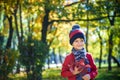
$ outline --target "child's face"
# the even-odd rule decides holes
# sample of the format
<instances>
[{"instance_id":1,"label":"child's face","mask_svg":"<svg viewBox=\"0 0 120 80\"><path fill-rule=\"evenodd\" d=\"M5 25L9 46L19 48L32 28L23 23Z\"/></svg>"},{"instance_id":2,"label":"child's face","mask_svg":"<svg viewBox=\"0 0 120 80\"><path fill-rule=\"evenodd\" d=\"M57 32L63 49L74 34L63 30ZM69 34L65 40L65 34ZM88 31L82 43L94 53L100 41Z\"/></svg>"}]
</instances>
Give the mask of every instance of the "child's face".
<instances>
[{"instance_id":1,"label":"child's face","mask_svg":"<svg viewBox=\"0 0 120 80\"><path fill-rule=\"evenodd\" d=\"M74 49L79 50L83 48L85 43L84 44L84 40L82 38L78 38L76 39L75 39L72 45L74 48Z\"/></svg>"}]
</instances>

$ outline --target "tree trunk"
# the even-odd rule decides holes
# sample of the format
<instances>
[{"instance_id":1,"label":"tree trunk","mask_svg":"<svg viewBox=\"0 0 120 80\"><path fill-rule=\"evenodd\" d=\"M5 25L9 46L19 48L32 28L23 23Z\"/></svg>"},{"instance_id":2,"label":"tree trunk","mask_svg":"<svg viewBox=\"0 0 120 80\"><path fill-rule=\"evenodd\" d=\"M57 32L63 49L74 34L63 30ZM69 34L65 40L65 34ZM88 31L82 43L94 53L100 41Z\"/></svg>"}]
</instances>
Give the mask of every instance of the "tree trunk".
<instances>
[{"instance_id":1,"label":"tree trunk","mask_svg":"<svg viewBox=\"0 0 120 80\"><path fill-rule=\"evenodd\" d=\"M16 13L17 15L17 9L19 8L15 8L14 11L15 24L17 37L18 39L18 44L20 47L21 43L21 39L19 33L18 25L17 18L18 20ZM19 61L18 59L17 69L16 73L20 73L20 66ZM18 7L18 4L16 4L16 7ZM18 2L17 1L17 3L18 3ZM20 52L21 52L21 51L20 50Z\"/></svg>"},{"instance_id":2,"label":"tree trunk","mask_svg":"<svg viewBox=\"0 0 120 80\"><path fill-rule=\"evenodd\" d=\"M49 17L50 10L47 9L45 5L45 13L46 13L43 20L42 25L42 34L41 39L43 43L47 44L46 40L47 34L47 29L49 24L48 19L48 15Z\"/></svg>"},{"instance_id":3,"label":"tree trunk","mask_svg":"<svg viewBox=\"0 0 120 80\"><path fill-rule=\"evenodd\" d=\"M11 46L12 39L13 33L12 20L12 16L9 17L7 16L9 23L9 34L6 46L6 49L9 49Z\"/></svg>"},{"instance_id":4,"label":"tree trunk","mask_svg":"<svg viewBox=\"0 0 120 80\"><path fill-rule=\"evenodd\" d=\"M62 65L63 61L62 63L62 57L60 47L59 48L59 60Z\"/></svg>"},{"instance_id":5,"label":"tree trunk","mask_svg":"<svg viewBox=\"0 0 120 80\"><path fill-rule=\"evenodd\" d=\"M55 51L55 48L53 48L53 52L54 60L55 63L57 68L58 68L57 63Z\"/></svg>"},{"instance_id":6,"label":"tree trunk","mask_svg":"<svg viewBox=\"0 0 120 80\"><path fill-rule=\"evenodd\" d=\"M102 56L102 38L100 34L100 31L96 30L100 40L100 52L99 65L99 69L101 69Z\"/></svg>"},{"instance_id":7,"label":"tree trunk","mask_svg":"<svg viewBox=\"0 0 120 80\"><path fill-rule=\"evenodd\" d=\"M59 58L61 65L63 63L61 54L59 52Z\"/></svg>"},{"instance_id":8,"label":"tree trunk","mask_svg":"<svg viewBox=\"0 0 120 80\"><path fill-rule=\"evenodd\" d=\"M111 63L112 52L113 46L113 42L112 37L113 39L113 34L114 34L112 30L110 30L109 41L109 48L108 61L108 69L109 71L112 70ZM115 26L114 25L116 15L116 11L113 11L113 17L110 17L110 13L108 11L108 17L111 27Z\"/></svg>"},{"instance_id":9,"label":"tree trunk","mask_svg":"<svg viewBox=\"0 0 120 80\"><path fill-rule=\"evenodd\" d=\"M89 37L88 39L89 28L87 24L87 28L86 37L86 50L88 53L88 41Z\"/></svg>"},{"instance_id":10,"label":"tree trunk","mask_svg":"<svg viewBox=\"0 0 120 80\"><path fill-rule=\"evenodd\" d=\"M87 10L87 25L86 38L86 50L88 53L88 44L89 36L88 38L89 30L89 11ZM89 0L87 0L87 9L88 9Z\"/></svg>"},{"instance_id":11,"label":"tree trunk","mask_svg":"<svg viewBox=\"0 0 120 80\"><path fill-rule=\"evenodd\" d=\"M16 29L17 33L16 31L17 34L18 40L18 45L21 46L23 36L23 32L22 21L22 17L21 12L22 12L21 8L21 4L19 4L19 12L20 20L20 24L21 36L19 35L18 26L16 13L14 13L15 21L16 27L17 31ZM18 58L18 61L16 73L20 73L20 62ZM19 47L20 52L21 52L21 48ZM17 4L17 6L18 6L18 5ZM17 13L17 10L16 11Z\"/></svg>"},{"instance_id":12,"label":"tree trunk","mask_svg":"<svg viewBox=\"0 0 120 80\"><path fill-rule=\"evenodd\" d=\"M17 13L17 9L15 9L14 12L15 24L17 37L18 39L18 44L20 44L20 38L18 26L17 18L16 13Z\"/></svg>"},{"instance_id":13,"label":"tree trunk","mask_svg":"<svg viewBox=\"0 0 120 80\"><path fill-rule=\"evenodd\" d=\"M20 19L20 23L21 35L21 40L23 37L23 32L22 19L22 14L21 16L22 12L21 4L19 4L19 11L20 9L19 13Z\"/></svg>"},{"instance_id":14,"label":"tree trunk","mask_svg":"<svg viewBox=\"0 0 120 80\"><path fill-rule=\"evenodd\" d=\"M109 40L109 48L108 61L108 70L112 71L110 70L112 70L111 63L111 59L113 46L113 42L112 39L113 35L114 34L110 33Z\"/></svg>"},{"instance_id":15,"label":"tree trunk","mask_svg":"<svg viewBox=\"0 0 120 80\"><path fill-rule=\"evenodd\" d=\"M117 63L118 67L120 67L120 64L118 60L113 56L112 55L112 59L115 60L113 61Z\"/></svg>"},{"instance_id":16,"label":"tree trunk","mask_svg":"<svg viewBox=\"0 0 120 80\"><path fill-rule=\"evenodd\" d=\"M20 73L20 64L18 59L18 63L16 67L17 67L16 72L16 73Z\"/></svg>"},{"instance_id":17,"label":"tree trunk","mask_svg":"<svg viewBox=\"0 0 120 80\"><path fill-rule=\"evenodd\" d=\"M45 13L45 15L43 19L42 26L42 32L41 30L42 34L41 32L42 37L41 35L41 41L48 46L47 41L46 43L47 33L47 29L49 25L49 20L48 22L49 18L49 15L50 11L48 7L47 8L47 4L45 4L45 9L44 7ZM42 80L42 73L40 73L40 79L38 80ZM49 52L49 49L46 50ZM49 0L48 0L48 4L49 2ZM42 67L41 68L42 70Z\"/></svg>"},{"instance_id":18,"label":"tree trunk","mask_svg":"<svg viewBox=\"0 0 120 80\"><path fill-rule=\"evenodd\" d=\"M99 65L99 69L101 69L101 65L102 59L102 39L100 42L100 54Z\"/></svg>"},{"instance_id":19,"label":"tree trunk","mask_svg":"<svg viewBox=\"0 0 120 80\"><path fill-rule=\"evenodd\" d=\"M48 57L47 61L48 59L47 66L48 64L48 69L50 69L50 58L49 57L51 56L48 56Z\"/></svg>"}]
</instances>

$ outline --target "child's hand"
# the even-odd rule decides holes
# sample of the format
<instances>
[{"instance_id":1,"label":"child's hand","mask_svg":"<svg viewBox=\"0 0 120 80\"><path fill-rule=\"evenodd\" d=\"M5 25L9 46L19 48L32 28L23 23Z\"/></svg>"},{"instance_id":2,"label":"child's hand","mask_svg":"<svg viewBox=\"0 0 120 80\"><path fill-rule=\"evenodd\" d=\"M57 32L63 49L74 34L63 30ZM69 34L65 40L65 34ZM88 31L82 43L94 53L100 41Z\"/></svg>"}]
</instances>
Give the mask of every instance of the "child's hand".
<instances>
[{"instance_id":1,"label":"child's hand","mask_svg":"<svg viewBox=\"0 0 120 80\"><path fill-rule=\"evenodd\" d=\"M73 75L79 74L83 69L79 70L79 68L75 66L73 72L72 70Z\"/></svg>"},{"instance_id":2,"label":"child's hand","mask_svg":"<svg viewBox=\"0 0 120 80\"><path fill-rule=\"evenodd\" d=\"M83 79L84 80L90 80L90 76L91 75L87 74L82 77Z\"/></svg>"}]
</instances>

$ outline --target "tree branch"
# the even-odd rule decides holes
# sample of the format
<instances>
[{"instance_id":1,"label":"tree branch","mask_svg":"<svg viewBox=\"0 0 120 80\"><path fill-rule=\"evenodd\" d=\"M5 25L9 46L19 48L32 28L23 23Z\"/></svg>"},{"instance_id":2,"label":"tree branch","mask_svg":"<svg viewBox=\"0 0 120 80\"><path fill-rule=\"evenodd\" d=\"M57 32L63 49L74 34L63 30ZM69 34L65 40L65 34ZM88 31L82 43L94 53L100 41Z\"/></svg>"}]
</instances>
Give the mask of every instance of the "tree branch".
<instances>
[{"instance_id":1,"label":"tree branch","mask_svg":"<svg viewBox=\"0 0 120 80\"><path fill-rule=\"evenodd\" d=\"M112 16L105 16L96 18L88 19L74 19L66 20L68 19L64 20L66 19L56 20L52 20L49 22L50 24L54 22L66 22L79 21L95 21L104 19L110 17L114 17ZM120 13L119 15L114 16L116 17L120 17Z\"/></svg>"},{"instance_id":2,"label":"tree branch","mask_svg":"<svg viewBox=\"0 0 120 80\"><path fill-rule=\"evenodd\" d=\"M81 1L74 2L70 4L64 5L64 7L68 7L76 4L84 1L85 0L79 0Z\"/></svg>"}]
</instances>

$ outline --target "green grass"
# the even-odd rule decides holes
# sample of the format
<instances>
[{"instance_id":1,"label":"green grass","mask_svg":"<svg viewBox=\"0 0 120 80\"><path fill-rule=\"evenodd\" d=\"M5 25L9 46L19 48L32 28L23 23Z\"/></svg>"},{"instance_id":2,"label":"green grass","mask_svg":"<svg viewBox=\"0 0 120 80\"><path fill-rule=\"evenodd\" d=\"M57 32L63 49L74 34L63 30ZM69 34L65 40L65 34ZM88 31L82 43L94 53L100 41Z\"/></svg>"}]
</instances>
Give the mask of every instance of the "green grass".
<instances>
[{"instance_id":1,"label":"green grass","mask_svg":"<svg viewBox=\"0 0 120 80\"><path fill-rule=\"evenodd\" d=\"M108 71L107 68L103 68L98 70L98 74L95 80L119 80L120 78L120 68L118 68L114 67L113 69L112 67L112 71Z\"/></svg>"},{"instance_id":2,"label":"green grass","mask_svg":"<svg viewBox=\"0 0 120 80\"><path fill-rule=\"evenodd\" d=\"M116 67L114 67L113 66L112 71L108 71L106 67L98 70L98 74L95 80L119 80L120 78L120 68ZM68 80L66 79L61 77L60 75L61 73L60 74L61 70L60 68L54 68L52 69L48 69L44 71L43 70L42 76L43 74L43 80ZM27 80L26 77L25 73L19 73L21 74L10 75L10 77L11 79L9 80Z\"/></svg>"},{"instance_id":3,"label":"green grass","mask_svg":"<svg viewBox=\"0 0 120 80\"><path fill-rule=\"evenodd\" d=\"M43 80L67 80L65 79L60 76L61 72L61 69L59 68L53 69L55 68L51 69L48 69L44 71L43 72Z\"/></svg>"},{"instance_id":4,"label":"green grass","mask_svg":"<svg viewBox=\"0 0 120 80\"><path fill-rule=\"evenodd\" d=\"M25 72L21 72L18 74L9 74L9 80L28 80L26 79L27 77Z\"/></svg>"}]
</instances>

